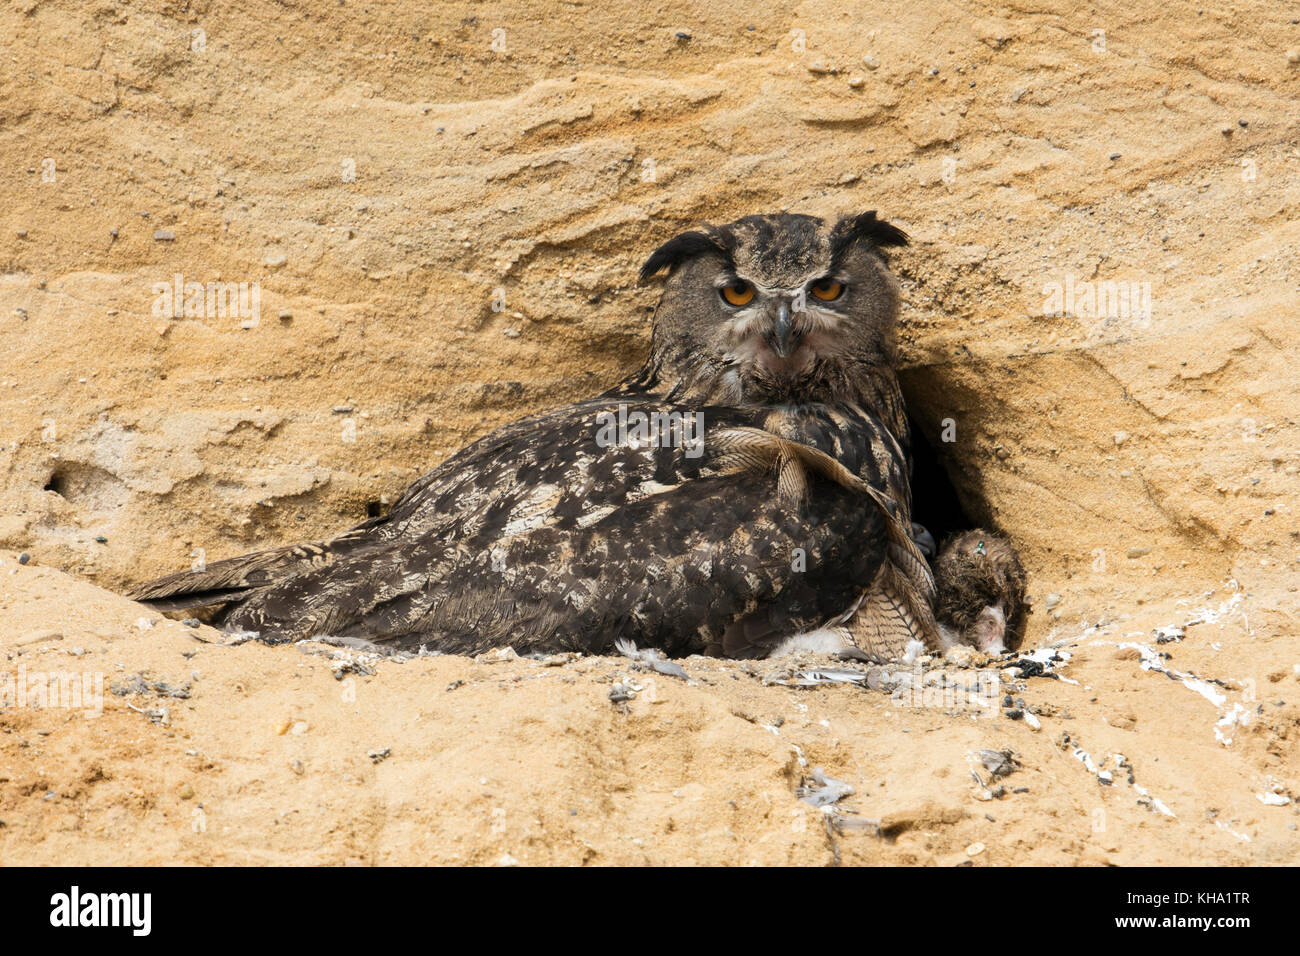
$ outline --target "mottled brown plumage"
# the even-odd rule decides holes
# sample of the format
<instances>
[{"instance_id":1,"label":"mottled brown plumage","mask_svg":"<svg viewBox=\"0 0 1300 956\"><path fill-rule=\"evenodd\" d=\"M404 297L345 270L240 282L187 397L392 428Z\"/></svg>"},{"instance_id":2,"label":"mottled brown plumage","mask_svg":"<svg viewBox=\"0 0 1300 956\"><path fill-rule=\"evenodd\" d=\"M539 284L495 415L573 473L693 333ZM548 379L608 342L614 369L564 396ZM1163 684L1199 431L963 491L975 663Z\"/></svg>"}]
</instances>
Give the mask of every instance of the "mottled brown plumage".
<instances>
[{"instance_id":1,"label":"mottled brown plumage","mask_svg":"<svg viewBox=\"0 0 1300 956\"><path fill-rule=\"evenodd\" d=\"M934 614L945 633L946 643L962 643L990 653L1018 649L1023 641L1029 608L1026 598L1026 575L1016 550L1006 539L978 528L950 537L942 546L934 564L934 573L938 594Z\"/></svg>"},{"instance_id":2,"label":"mottled brown plumage","mask_svg":"<svg viewBox=\"0 0 1300 956\"><path fill-rule=\"evenodd\" d=\"M508 643L520 651L608 651L619 637L676 654L703 652L738 657L767 655L795 635L842 625L856 608L894 606L922 640L934 641L934 581L911 540L906 419L895 370L896 289L883 250L907 242L903 232L868 213L832 222L799 215L755 216L682 234L661 245L642 268L642 279L669 273L654 321L651 354L639 371L605 394L507 425L464 449L410 486L388 513L329 540L233 558L143 585L133 595L164 610L216 605L219 622L278 641L325 635L362 638L396 647L472 652ZM626 435L608 426L648 415Z\"/></svg>"}]
</instances>

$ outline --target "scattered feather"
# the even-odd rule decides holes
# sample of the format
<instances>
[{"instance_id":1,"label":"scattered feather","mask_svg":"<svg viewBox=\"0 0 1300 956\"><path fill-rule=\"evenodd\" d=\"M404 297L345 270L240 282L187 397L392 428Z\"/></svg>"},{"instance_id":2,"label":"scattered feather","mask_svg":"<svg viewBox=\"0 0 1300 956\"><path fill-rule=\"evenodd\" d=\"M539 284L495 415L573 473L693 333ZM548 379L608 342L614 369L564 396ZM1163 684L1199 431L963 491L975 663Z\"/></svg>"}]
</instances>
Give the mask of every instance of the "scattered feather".
<instances>
[{"instance_id":1,"label":"scattered feather","mask_svg":"<svg viewBox=\"0 0 1300 956\"><path fill-rule=\"evenodd\" d=\"M784 686L807 687L829 684L851 684L859 686L866 686L869 674L854 669L820 668L801 672L793 678L773 682Z\"/></svg>"},{"instance_id":2,"label":"scattered feather","mask_svg":"<svg viewBox=\"0 0 1300 956\"><path fill-rule=\"evenodd\" d=\"M649 649L639 650L633 641L621 638L615 641L615 648L621 655L644 664L656 672L664 675L678 678L684 680L689 680L689 676L683 668L673 661L666 659L655 649Z\"/></svg>"},{"instance_id":3,"label":"scattered feather","mask_svg":"<svg viewBox=\"0 0 1300 956\"><path fill-rule=\"evenodd\" d=\"M799 799L815 807L827 807L856 792L851 785L828 777L821 768L815 768L812 773L797 789Z\"/></svg>"}]
</instances>

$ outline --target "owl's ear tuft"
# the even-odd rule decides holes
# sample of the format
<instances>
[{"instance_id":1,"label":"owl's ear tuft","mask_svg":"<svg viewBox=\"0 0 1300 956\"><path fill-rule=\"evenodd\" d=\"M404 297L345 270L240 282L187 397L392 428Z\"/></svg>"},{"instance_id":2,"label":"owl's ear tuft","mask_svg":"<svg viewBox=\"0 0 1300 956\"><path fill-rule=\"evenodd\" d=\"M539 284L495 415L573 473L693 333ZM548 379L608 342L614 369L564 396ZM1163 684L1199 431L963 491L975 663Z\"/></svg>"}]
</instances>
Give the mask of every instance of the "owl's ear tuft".
<instances>
[{"instance_id":1,"label":"owl's ear tuft","mask_svg":"<svg viewBox=\"0 0 1300 956\"><path fill-rule=\"evenodd\" d=\"M727 255L726 250L715 237L701 231L689 231L670 239L655 250L642 266L639 273L639 282L643 283L666 268L670 273L685 261L707 253Z\"/></svg>"},{"instance_id":2,"label":"owl's ear tuft","mask_svg":"<svg viewBox=\"0 0 1300 956\"><path fill-rule=\"evenodd\" d=\"M834 228L831 239L833 258L837 259L854 243L860 240L865 240L881 251L889 247L899 247L908 245L909 239L906 233L900 228L882 219L877 218L876 211L872 210L857 215L841 219Z\"/></svg>"}]
</instances>

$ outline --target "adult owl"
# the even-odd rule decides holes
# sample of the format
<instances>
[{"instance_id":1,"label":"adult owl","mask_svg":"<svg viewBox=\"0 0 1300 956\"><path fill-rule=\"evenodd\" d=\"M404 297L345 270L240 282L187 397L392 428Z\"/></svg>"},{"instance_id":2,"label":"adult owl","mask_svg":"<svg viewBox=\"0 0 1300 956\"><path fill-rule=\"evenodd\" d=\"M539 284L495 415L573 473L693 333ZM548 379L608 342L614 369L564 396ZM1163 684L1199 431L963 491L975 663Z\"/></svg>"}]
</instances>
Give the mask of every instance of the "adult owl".
<instances>
[{"instance_id":1,"label":"adult owl","mask_svg":"<svg viewBox=\"0 0 1300 956\"><path fill-rule=\"evenodd\" d=\"M934 581L911 538L906 416L896 373L895 326L900 297L887 265L887 249L907 244L904 231L868 212L832 221L796 214L753 216L680 234L658 247L641 268L640 281L668 274L653 322L650 355L638 371L604 394L507 425L466 447L412 484L388 512L329 540L275 548L162 578L139 587L132 596L163 610L216 605L218 623L278 642L324 635L359 638L395 648L470 653L508 644L520 653L570 650L603 653L621 639L669 653L756 657L797 648L840 650L878 660L893 656L913 637L935 644Z\"/></svg>"}]
</instances>

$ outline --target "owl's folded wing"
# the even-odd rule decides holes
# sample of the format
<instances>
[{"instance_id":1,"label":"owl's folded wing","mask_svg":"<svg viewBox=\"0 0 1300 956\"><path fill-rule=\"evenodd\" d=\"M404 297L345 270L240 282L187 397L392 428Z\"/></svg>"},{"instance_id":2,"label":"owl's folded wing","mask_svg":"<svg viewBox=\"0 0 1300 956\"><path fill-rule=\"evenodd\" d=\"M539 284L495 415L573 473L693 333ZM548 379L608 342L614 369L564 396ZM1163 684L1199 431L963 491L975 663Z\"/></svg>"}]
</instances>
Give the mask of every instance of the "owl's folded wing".
<instances>
[{"instance_id":1,"label":"owl's folded wing","mask_svg":"<svg viewBox=\"0 0 1300 956\"><path fill-rule=\"evenodd\" d=\"M792 479L778 468L735 469L708 437L752 422L735 409L704 409L704 446L692 446L694 419L675 434L662 418L643 444L629 414L628 434L601 432L619 412L607 401L596 400L510 427L471 446L416 483L383 519L375 519L332 541L232 559L141 588L140 596L155 603L213 596L232 603L225 623L285 639L324 633L464 651L502 644L524 648L602 649L620 635L676 653L731 650L721 645L728 623L761 618L763 639L746 652L761 652L764 643L819 624L843 612L873 580L887 545L883 516L874 500L816 473L806 477L798 502L779 491ZM631 405L627 412L693 412Z\"/></svg>"}]
</instances>

